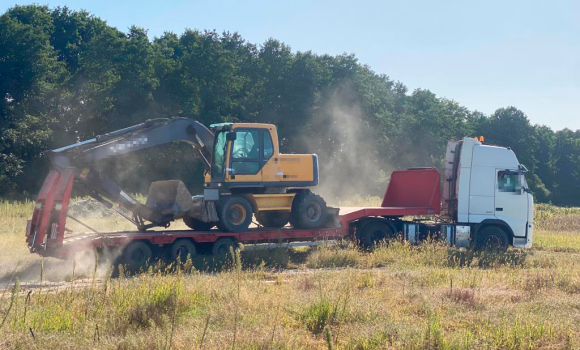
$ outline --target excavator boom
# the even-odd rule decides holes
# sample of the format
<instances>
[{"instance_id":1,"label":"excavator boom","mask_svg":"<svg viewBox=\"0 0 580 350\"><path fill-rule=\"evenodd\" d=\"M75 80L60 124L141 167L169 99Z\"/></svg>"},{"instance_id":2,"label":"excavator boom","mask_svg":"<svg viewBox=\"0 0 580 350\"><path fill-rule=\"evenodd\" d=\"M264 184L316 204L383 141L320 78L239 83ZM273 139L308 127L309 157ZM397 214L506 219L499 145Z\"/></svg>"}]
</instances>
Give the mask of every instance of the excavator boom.
<instances>
[{"instance_id":1,"label":"excavator boom","mask_svg":"<svg viewBox=\"0 0 580 350\"><path fill-rule=\"evenodd\" d=\"M49 156L54 166L58 169L63 169L91 163L101 159L124 154L177 141L183 141L193 146L203 162L205 169L209 171L211 159L214 136L210 129L198 122L190 119L179 118L159 119L150 120L140 124L98 136L92 139L80 142L51 151Z\"/></svg>"},{"instance_id":2,"label":"excavator boom","mask_svg":"<svg viewBox=\"0 0 580 350\"><path fill-rule=\"evenodd\" d=\"M133 198L112 180L102 175L100 171L96 170L93 166L96 161L177 141L185 142L193 146L207 171L211 170L212 151L214 136L210 129L198 122L190 119L181 118L149 120L143 123L95 137L91 139L53 150L49 153L49 157L57 172L62 173L66 171L74 173L74 180L82 185L84 191L108 207L115 209L112 202L132 212L133 217L128 216L121 211L116 210L127 219L131 221L141 230L156 226L167 226L169 222L173 220L173 216L163 213L155 207L143 205ZM145 220L150 221L150 224L145 224Z\"/></svg>"}]
</instances>

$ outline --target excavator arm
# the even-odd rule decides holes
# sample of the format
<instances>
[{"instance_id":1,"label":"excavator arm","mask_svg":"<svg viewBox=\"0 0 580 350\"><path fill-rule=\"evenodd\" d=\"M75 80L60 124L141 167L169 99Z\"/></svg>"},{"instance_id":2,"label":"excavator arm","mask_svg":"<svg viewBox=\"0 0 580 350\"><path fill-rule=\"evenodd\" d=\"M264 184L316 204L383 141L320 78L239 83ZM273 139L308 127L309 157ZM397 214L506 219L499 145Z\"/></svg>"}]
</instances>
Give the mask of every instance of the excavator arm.
<instances>
[{"instance_id":1,"label":"excavator arm","mask_svg":"<svg viewBox=\"0 0 580 350\"><path fill-rule=\"evenodd\" d=\"M210 172L214 135L209 129L199 122L189 119L181 118L148 120L144 123L102 135L97 136L92 139L53 150L49 153L49 157L56 170L62 174L65 170L74 171L74 180L82 185L84 191L108 207L115 210L114 203L130 211L134 217L128 216L120 210L116 211L132 222L141 230L156 226L167 226L173 218L162 213L154 208L141 204L110 179L104 176L93 166L96 161L177 141L185 142L193 146L204 165L205 170ZM145 224L146 219L152 223Z\"/></svg>"},{"instance_id":2,"label":"excavator arm","mask_svg":"<svg viewBox=\"0 0 580 350\"><path fill-rule=\"evenodd\" d=\"M212 132L202 124L194 120L183 118L175 118L171 119L159 119L149 120L144 123L98 136L92 139L80 142L51 151L49 156L54 166L58 169L62 169L90 164L98 160L128 153L177 141L182 141L192 145L199 155L204 164L205 169L209 171L211 159L214 136Z\"/></svg>"}]
</instances>

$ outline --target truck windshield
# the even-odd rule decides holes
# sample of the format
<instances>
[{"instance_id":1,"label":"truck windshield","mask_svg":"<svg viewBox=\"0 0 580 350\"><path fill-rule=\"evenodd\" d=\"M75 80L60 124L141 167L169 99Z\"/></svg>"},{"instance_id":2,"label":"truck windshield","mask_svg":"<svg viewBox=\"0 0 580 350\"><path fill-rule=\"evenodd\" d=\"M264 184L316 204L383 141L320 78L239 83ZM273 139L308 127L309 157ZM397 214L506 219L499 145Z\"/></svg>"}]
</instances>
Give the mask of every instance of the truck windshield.
<instances>
[{"instance_id":1,"label":"truck windshield","mask_svg":"<svg viewBox=\"0 0 580 350\"><path fill-rule=\"evenodd\" d=\"M216 180L223 179L224 175L225 157L227 145L227 137L228 131L220 131L215 140L212 165L211 176L212 180Z\"/></svg>"}]
</instances>

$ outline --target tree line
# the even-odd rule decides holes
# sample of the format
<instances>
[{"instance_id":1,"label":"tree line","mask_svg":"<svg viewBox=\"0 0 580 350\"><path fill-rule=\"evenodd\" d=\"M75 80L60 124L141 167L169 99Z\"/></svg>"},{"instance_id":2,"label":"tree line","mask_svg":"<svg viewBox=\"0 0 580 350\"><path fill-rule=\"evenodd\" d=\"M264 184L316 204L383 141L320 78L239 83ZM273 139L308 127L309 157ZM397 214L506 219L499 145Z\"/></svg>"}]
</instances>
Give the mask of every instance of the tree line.
<instances>
[{"instance_id":1,"label":"tree line","mask_svg":"<svg viewBox=\"0 0 580 350\"><path fill-rule=\"evenodd\" d=\"M110 26L103 20L84 11L32 5L12 7L0 17L0 197L11 197L35 194L50 167L44 155L46 151L154 118L167 117L184 117L198 120L205 124L227 121L274 123L278 126L282 151L318 153L321 166L321 181L328 191L337 195L357 193L382 196L391 169L424 166L442 167L447 140L483 135L488 143L511 147L528 170L527 180L538 201L570 206L580 204L580 132L567 129L555 131L546 126L532 125L526 115L515 107L499 108L489 116L423 89L409 91L405 85L358 62L354 54L322 55L311 52L293 52L290 47L272 38L259 45L247 42L237 33L193 30L187 29L180 35L168 32L149 41L146 30L133 26L126 33ZM152 180L179 178L194 192L202 183L202 167L187 145L169 145L132 155L103 161L102 170L132 191L145 191Z\"/></svg>"}]
</instances>

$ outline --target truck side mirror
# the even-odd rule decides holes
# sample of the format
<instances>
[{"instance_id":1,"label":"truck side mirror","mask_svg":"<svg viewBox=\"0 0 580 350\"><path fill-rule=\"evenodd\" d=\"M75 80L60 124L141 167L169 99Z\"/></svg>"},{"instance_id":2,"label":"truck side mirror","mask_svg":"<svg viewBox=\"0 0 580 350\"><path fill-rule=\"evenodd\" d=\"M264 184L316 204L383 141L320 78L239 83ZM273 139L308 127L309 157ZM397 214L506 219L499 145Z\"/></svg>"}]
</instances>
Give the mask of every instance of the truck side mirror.
<instances>
[{"instance_id":1,"label":"truck side mirror","mask_svg":"<svg viewBox=\"0 0 580 350\"><path fill-rule=\"evenodd\" d=\"M226 136L226 140L229 141L235 141L237 137L235 132L229 132Z\"/></svg>"},{"instance_id":2,"label":"truck side mirror","mask_svg":"<svg viewBox=\"0 0 580 350\"><path fill-rule=\"evenodd\" d=\"M530 192L529 189L526 185L526 183L524 179L524 172L520 170L520 171L518 175L518 179L520 186L520 194L522 194L522 195L527 192Z\"/></svg>"}]
</instances>

